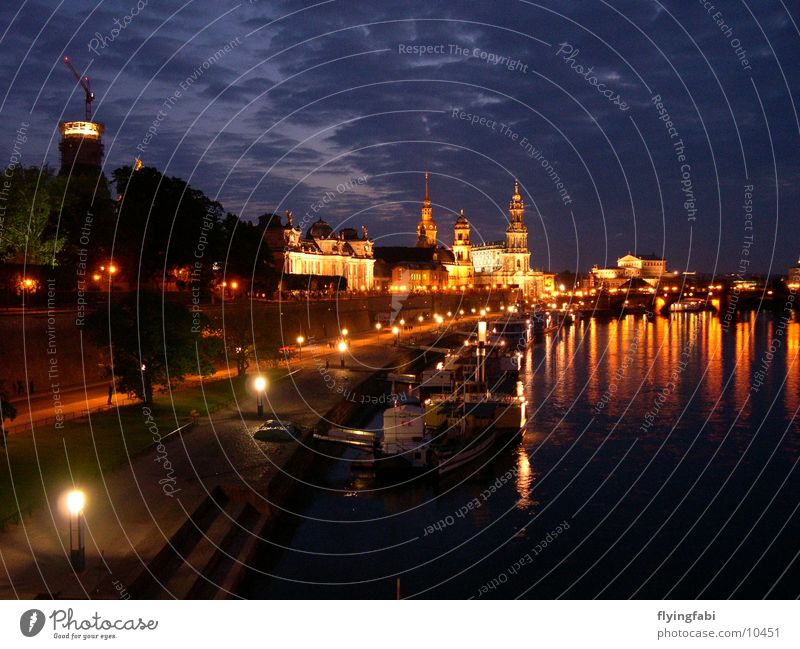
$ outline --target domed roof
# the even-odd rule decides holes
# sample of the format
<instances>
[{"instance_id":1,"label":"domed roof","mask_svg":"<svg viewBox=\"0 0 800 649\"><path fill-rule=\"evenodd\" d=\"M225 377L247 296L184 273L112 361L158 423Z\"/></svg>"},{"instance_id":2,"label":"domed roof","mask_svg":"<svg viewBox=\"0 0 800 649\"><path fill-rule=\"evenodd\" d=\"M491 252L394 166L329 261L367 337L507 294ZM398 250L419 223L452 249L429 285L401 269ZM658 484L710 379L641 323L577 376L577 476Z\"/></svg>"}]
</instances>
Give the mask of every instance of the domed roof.
<instances>
[{"instance_id":1,"label":"domed roof","mask_svg":"<svg viewBox=\"0 0 800 649\"><path fill-rule=\"evenodd\" d=\"M329 238L333 232L333 228L326 222L320 218L317 222L313 223L309 228L306 234L306 239L320 239Z\"/></svg>"},{"instance_id":2,"label":"domed roof","mask_svg":"<svg viewBox=\"0 0 800 649\"><path fill-rule=\"evenodd\" d=\"M464 214L464 210L462 209L461 208L459 217L457 218L455 222L456 226L469 226L469 223Z\"/></svg>"}]
</instances>

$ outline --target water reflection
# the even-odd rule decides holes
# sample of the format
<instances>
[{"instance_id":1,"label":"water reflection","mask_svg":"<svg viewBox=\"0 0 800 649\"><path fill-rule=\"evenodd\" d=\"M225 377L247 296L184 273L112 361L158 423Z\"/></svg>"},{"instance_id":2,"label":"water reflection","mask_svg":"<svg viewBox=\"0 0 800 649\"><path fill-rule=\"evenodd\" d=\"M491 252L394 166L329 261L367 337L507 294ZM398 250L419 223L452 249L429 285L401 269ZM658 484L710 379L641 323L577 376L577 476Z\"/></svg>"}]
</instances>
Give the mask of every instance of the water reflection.
<instances>
[{"instance_id":1,"label":"water reflection","mask_svg":"<svg viewBox=\"0 0 800 649\"><path fill-rule=\"evenodd\" d=\"M670 318L633 316L610 321L581 321L527 350L523 389L530 405L528 426L521 441L481 467L438 484L417 484L379 492L333 463L322 477L332 491L309 493L291 546L319 553L317 557L286 551L270 569L285 579L264 579L251 585L251 597L392 597L395 574L402 573L404 594L434 597L468 597L518 559L564 519L571 530L494 596L567 597L680 597L775 596L795 596L798 569L786 570L800 530L794 510L800 483L794 471L800 452L796 414L800 399L800 324L794 318L780 335L783 342L770 359L770 370L760 389L754 391L754 376L779 329L770 314L750 315L723 330L717 317L707 313L683 313ZM510 470L514 477L484 500L480 495ZM337 585L314 587L293 583L291 578ZM752 571L753 557L760 557L757 571Z\"/></svg>"}]
</instances>

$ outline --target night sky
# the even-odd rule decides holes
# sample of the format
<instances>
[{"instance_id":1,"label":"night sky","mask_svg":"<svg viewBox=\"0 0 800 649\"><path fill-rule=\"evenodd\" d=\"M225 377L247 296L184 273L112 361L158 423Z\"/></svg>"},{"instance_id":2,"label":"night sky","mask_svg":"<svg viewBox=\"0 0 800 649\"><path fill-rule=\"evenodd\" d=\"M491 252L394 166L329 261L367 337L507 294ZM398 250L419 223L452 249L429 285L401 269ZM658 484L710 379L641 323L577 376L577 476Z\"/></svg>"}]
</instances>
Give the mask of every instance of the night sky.
<instances>
[{"instance_id":1,"label":"night sky","mask_svg":"<svg viewBox=\"0 0 800 649\"><path fill-rule=\"evenodd\" d=\"M83 94L60 59L66 54L93 79L96 118L106 125L106 173L141 156L145 164L185 179L245 218L290 208L303 226L321 216L334 226L366 224L378 245L413 245L426 171L431 172L431 197L442 243L452 245L452 225L461 207L473 225L473 242L502 239L514 177L519 178L526 204L533 266L547 270L588 270L593 264L610 265L627 250L666 255L670 268L723 273L737 270L746 236L754 235L749 257L753 272L784 274L800 255L797 180L800 157L800 36L798 3L746 0L483 2L312 2L156 1L91 2L5 2L0 7L1 108L9 156L19 127L28 124L23 164L58 166L58 121L83 117ZM745 186L752 185L752 230L745 230ZM367 180L346 188L348 180L362 176Z\"/></svg>"}]
</instances>

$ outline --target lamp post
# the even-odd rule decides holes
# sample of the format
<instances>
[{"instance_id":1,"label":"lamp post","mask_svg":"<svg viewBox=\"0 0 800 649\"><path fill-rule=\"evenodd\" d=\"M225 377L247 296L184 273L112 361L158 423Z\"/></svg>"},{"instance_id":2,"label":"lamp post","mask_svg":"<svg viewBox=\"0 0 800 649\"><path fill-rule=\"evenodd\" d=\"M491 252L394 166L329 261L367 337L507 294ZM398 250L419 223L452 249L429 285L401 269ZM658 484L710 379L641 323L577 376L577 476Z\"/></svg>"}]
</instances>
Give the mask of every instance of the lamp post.
<instances>
[{"instance_id":1,"label":"lamp post","mask_svg":"<svg viewBox=\"0 0 800 649\"><path fill-rule=\"evenodd\" d=\"M392 332L394 336L394 345L397 346L399 341L399 336L400 330L398 326L393 326L392 328Z\"/></svg>"},{"instance_id":2,"label":"lamp post","mask_svg":"<svg viewBox=\"0 0 800 649\"><path fill-rule=\"evenodd\" d=\"M338 344L338 349L340 353L340 367L343 368L345 367L344 355L347 350L348 346L345 340L341 340Z\"/></svg>"},{"instance_id":3,"label":"lamp post","mask_svg":"<svg viewBox=\"0 0 800 649\"><path fill-rule=\"evenodd\" d=\"M265 377L260 375L255 378L254 382L254 386L256 390L257 394L257 411L258 417L263 417L263 395L265 391L267 386L267 382Z\"/></svg>"},{"instance_id":4,"label":"lamp post","mask_svg":"<svg viewBox=\"0 0 800 649\"><path fill-rule=\"evenodd\" d=\"M82 521L85 502L85 495L83 491L75 489L67 493L66 502L70 517L70 529L69 533L70 541L70 562L74 571L79 572L83 571L85 567L85 548Z\"/></svg>"},{"instance_id":5,"label":"lamp post","mask_svg":"<svg viewBox=\"0 0 800 649\"><path fill-rule=\"evenodd\" d=\"M305 340L304 336L300 335L296 338L296 341L298 345L298 358L302 358L302 346L305 341Z\"/></svg>"},{"instance_id":6,"label":"lamp post","mask_svg":"<svg viewBox=\"0 0 800 649\"><path fill-rule=\"evenodd\" d=\"M477 379L479 383L484 384L486 379L485 372L485 358L486 354L485 345L487 338L487 322L482 320L478 322L478 343L476 351L476 369Z\"/></svg>"}]
</instances>

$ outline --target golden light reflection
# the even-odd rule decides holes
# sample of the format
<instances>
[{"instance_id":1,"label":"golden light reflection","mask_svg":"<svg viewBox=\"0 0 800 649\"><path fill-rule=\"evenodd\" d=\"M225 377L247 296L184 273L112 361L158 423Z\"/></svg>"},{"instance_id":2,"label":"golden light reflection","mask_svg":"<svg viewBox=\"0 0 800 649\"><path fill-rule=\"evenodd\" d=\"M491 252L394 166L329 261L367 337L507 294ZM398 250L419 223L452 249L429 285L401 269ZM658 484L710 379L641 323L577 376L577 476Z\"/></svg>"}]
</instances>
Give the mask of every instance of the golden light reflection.
<instances>
[{"instance_id":1,"label":"golden light reflection","mask_svg":"<svg viewBox=\"0 0 800 649\"><path fill-rule=\"evenodd\" d=\"M797 322L797 316L793 315L793 321L787 325L785 337L786 353L786 385L783 392L785 400L785 407L787 412L795 412L800 404L800 323Z\"/></svg>"},{"instance_id":2,"label":"golden light reflection","mask_svg":"<svg viewBox=\"0 0 800 649\"><path fill-rule=\"evenodd\" d=\"M517 461L516 466L517 472L515 484L519 497L516 507L522 510L527 510L533 503L531 496L533 485L533 477L529 457L524 448L520 448L517 453Z\"/></svg>"}]
</instances>

